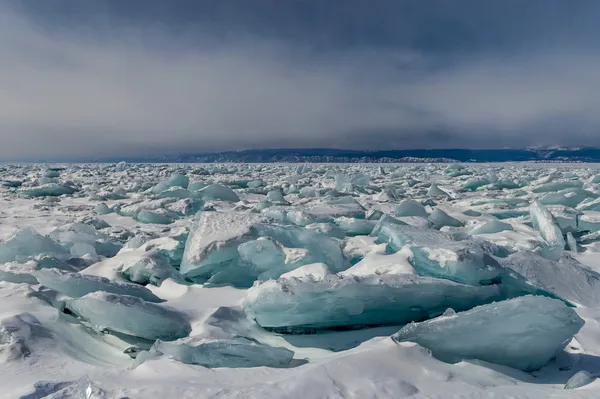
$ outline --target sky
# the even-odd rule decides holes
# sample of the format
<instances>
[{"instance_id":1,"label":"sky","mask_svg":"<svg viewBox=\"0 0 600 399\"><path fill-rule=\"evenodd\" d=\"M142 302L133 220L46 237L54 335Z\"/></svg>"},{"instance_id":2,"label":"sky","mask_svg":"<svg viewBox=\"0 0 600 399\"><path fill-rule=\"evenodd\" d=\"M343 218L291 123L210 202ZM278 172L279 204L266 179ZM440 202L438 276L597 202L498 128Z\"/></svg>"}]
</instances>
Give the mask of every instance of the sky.
<instances>
[{"instance_id":1,"label":"sky","mask_svg":"<svg viewBox=\"0 0 600 399\"><path fill-rule=\"evenodd\" d=\"M0 160L19 160L152 155L266 148L404 149L409 148L489 148L557 145L600 146L600 1L592 0L211 0L0 0Z\"/></svg>"}]
</instances>

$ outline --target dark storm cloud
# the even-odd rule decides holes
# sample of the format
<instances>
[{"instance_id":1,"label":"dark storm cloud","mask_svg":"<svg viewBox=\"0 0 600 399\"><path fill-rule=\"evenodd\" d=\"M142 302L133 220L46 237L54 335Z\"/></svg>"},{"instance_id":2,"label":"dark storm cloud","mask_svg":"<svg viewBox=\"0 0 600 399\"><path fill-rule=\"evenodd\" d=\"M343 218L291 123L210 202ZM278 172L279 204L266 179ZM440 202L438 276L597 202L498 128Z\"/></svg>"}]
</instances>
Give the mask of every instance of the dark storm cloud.
<instances>
[{"instance_id":1,"label":"dark storm cloud","mask_svg":"<svg viewBox=\"0 0 600 399\"><path fill-rule=\"evenodd\" d=\"M402 148L483 147L558 144L600 145L600 115L599 30L595 23L600 13L600 3L589 1L383 1L229 1L125 1L23 0L0 5L0 159L99 155L127 155L272 147Z\"/></svg>"}]
</instances>

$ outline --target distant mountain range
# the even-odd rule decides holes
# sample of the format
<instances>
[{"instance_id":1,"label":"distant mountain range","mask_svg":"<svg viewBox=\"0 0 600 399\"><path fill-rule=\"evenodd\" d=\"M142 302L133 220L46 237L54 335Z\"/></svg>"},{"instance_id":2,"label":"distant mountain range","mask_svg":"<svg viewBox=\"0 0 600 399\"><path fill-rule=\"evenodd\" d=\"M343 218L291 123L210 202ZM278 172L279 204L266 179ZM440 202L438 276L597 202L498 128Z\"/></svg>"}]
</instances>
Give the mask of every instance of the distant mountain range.
<instances>
[{"instance_id":1,"label":"distant mountain range","mask_svg":"<svg viewBox=\"0 0 600 399\"><path fill-rule=\"evenodd\" d=\"M373 151L327 149L323 148L311 149L270 149L235 151L212 153L140 157L128 159L105 159L92 161L116 161L123 160L133 162L195 163L269 163L273 162L294 163L383 163L406 162L412 163L435 162L476 162L480 163L499 162L586 162L600 162L600 148L560 147L537 147L539 148L507 149L424 149Z\"/></svg>"}]
</instances>

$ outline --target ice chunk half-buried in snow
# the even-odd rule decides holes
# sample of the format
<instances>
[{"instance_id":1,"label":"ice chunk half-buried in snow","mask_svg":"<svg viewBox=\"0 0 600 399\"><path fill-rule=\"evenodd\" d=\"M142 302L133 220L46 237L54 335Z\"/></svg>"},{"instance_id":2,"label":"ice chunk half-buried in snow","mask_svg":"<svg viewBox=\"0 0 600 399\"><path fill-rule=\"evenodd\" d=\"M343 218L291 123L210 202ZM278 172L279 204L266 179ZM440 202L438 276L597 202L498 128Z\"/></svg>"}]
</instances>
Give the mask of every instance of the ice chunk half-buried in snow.
<instances>
[{"instance_id":1,"label":"ice chunk half-buried in snow","mask_svg":"<svg viewBox=\"0 0 600 399\"><path fill-rule=\"evenodd\" d=\"M161 299L155 295L149 290L142 286L134 284L115 282L103 277L79 274L57 269L40 269L32 273L39 283L49 288L74 298L82 297L92 292L99 291L103 291L118 294L122 294L135 296L151 302L161 302Z\"/></svg>"},{"instance_id":2,"label":"ice chunk half-buried in snow","mask_svg":"<svg viewBox=\"0 0 600 399\"><path fill-rule=\"evenodd\" d=\"M445 362L456 362L466 359L477 359L526 371L538 370L545 365L559 352L563 349L585 323L573 309L556 299L538 296L527 296L480 306L465 312L407 325L392 337L396 342L411 341L431 350L434 356Z\"/></svg>"},{"instance_id":3,"label":"ice chunk half-buried in snow","mask_svg":"<svg viewBox=\"0 0 600 399\"><path fill-rule=\"evenodd\" d=\"M464 310L479 305L501 299L500 289L497 285L487 286L470 286L459 284L446 280L421 277L413 275L341 276L333 274L313 278L313 273L302 274L302 268L298 268L288 279L284 276L278 280L270 280L255 286L248 291L244 304L244 308L248 316L254 319L264 328L285 333L303 333L321 329L344 328L357 328L366 326L399 324L427 319L443 313L449 307Z\"/></svg>"},{"instance_id":4,"label":"ice chunk half-buried in snow","mask_svg":"<svg viewBox=\"0 0 600 399\"><path fill-rule=\"evenodd\" d=\"M253 226L266 220L265 218L252 213L232 212L205 212L198 214L187 239L180 268L181 273L190 277L199 276L208 276L220 265L235 260L239 255L237 249L238 245L256 238L256 233L251 230Z\"/></svg>"},{"instance_id":5,"label":"ice chunk half-buried in snow","mask_svg":"<svg viewBox=\"0 0 600 399\"><path fill-rule=\"evenodd\" d=\"M163 355L186 364L195 364L211 368L221 368L226 367L230 368L251 367L286 367L293 358L294 352L282 347L272 347L244 337L234 337L226 339L219 339L195 338L191 337L172 342L156 341L150 350L150 355Z\"/></svg>"},{"instance_id":6,"label":"ice chunk half-buried in snow","mask_svg":"<svg viewBox=\"0 0 600 399\"><path fill-rule=\"evenodd\" d=\"M77 299L67 300L64 308L101 331L107 330L150 340L160 340L170 341L185 337L191 332L191 327L185 314L175 309L166 306L148 302L134 296L114 294L98 291Z\"/></svg>"}]
</instances>

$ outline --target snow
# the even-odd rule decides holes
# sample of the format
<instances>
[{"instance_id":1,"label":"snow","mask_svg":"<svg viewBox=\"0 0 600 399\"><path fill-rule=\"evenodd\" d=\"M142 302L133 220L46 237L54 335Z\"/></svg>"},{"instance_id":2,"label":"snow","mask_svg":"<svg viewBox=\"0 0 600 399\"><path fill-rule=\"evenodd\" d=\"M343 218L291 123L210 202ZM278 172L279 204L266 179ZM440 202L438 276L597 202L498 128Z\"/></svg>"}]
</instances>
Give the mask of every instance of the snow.
<instances>
[{"instance_id":1,"label":"snow","mask_svg":"<svg viewBox=\"0 0 600 399\"><path fill-rule=\"evenodd\" d=\"M0 186L0 398L291 398L577 398L598 398L600 367L600 249L597 165L524 164L448 165L330 165L157 165L123 163L107 165L0 165L3 181L20 183ZM398 343L390 338L414 320L422 333ZM553 329L551 320L566 321L563 328ZM427 330L434 324L442 328L432 336Z\"/></svg>"}]
</instances>

